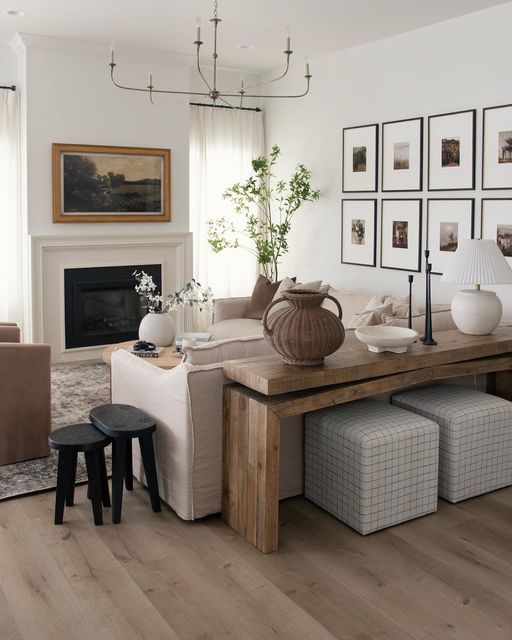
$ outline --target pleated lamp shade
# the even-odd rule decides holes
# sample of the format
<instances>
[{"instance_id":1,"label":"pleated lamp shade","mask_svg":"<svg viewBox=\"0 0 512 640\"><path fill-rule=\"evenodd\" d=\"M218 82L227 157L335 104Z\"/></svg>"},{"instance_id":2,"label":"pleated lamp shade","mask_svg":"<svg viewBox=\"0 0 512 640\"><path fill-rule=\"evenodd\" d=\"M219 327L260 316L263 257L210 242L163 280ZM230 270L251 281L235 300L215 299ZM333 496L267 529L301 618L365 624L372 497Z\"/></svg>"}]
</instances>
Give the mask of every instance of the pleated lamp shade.
<instances>
[{"instance_id":1,"label":"pleated lamp shade","mask_svg":"<svg viewBox=\"0 0 512 640\"><path fill-rule=\"evenodd\" d=\"M512 270L495 241L490 239L470 239L462 241L454 254L441 278L442 282L466 284L512 284Z\"/></svg>"}]
</instances>

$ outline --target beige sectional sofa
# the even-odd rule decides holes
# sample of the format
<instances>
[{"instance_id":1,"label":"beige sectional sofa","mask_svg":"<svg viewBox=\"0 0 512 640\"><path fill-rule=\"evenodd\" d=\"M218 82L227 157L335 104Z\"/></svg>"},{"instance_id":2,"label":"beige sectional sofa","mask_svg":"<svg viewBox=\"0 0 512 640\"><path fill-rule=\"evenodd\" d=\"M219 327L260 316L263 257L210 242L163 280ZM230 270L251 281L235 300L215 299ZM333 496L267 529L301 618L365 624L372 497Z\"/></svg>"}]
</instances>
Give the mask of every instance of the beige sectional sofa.
<instances>
[{"instance_id":1,"label":"beige sectional sofa","mask_svg":"<svg viewBox=\"0 0 512 640\"><path fill-rule=\"evenodd\" d=\"M237 297L239 298L219 299L215 300L215 309L214 322L209 329L213 340L236 338L251 335L263 335L263 329L261 320L246 318L249 305L250 297ZM343 321L346 329L350 327L350 320L357 314L362 312L375 295L370 293L364 293L341 291L331 288L328 293L339 300L343 310ZM450 305L433 305L433 333L456 328L451 315ZM413 311L413 327L421 333L423 332L425 320L424 311L424 305L416 305ZM390 317L386 320L391 324L399 326L407 326L407 318ZM334 304L327 300L324 305L335 312ZM382 299L388 297L383 295Z\"/></svg>"}]
</instances>

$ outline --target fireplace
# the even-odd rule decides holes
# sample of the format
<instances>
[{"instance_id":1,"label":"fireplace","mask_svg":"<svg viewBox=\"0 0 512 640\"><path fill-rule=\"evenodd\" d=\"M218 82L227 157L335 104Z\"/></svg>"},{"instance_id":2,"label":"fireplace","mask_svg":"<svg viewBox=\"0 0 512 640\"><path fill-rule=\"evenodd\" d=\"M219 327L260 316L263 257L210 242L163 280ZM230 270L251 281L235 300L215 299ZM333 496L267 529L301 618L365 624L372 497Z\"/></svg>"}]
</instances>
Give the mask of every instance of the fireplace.
<instances>
[{"instance_id":1,"label":"fireplace","mask_svg":"<svg viewBox=\"0 0 512 640\"><path fill-rule=\"evenodd\" d=\"M70 268L64 269L65 309L65 349L103 345L137 339L140 321L146 312L134 287L136 282L132 272L143 270L152 276L158 290L162 292L162 267L158 264L140 265L105 267Z\"/></svg>"}]
</instances>

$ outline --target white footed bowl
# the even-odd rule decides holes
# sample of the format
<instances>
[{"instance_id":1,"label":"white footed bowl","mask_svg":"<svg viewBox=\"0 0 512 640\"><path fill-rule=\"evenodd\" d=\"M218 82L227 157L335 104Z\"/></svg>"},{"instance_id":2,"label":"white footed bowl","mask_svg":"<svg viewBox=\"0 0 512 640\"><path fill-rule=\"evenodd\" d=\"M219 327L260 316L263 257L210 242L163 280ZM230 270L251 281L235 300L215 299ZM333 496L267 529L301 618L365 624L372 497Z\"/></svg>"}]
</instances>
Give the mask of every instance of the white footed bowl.
<instances>
[{"instance_id":1,"label":"white footed bowl","mask_svg":"<svg viewBox=\"0 0 512 640\"><path fill-rule=\"evenodd\" d=\"M355 334L357 339L368 346L369 351L377 353L388 351L395 353L406 353L407 347L418 339L419 335L417 331L410 329L401 327L382 325L370 326L355 329Z\"/></svg>"}]
</instances>

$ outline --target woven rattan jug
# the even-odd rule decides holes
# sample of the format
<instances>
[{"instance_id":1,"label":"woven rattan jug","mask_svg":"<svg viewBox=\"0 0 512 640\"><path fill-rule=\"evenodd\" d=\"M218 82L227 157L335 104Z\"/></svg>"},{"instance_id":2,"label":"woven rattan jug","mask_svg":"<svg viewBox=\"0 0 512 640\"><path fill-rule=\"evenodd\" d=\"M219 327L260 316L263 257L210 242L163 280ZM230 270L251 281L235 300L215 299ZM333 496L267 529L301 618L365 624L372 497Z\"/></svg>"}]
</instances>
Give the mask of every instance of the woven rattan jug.
<instances>
[{"instance_id":1,"label":"woven rattan jug","mask_svg":"<svg viewBox=\"0 0 512 640\"><path fill-rule=\"evenodd\" d=\"M283 292L282 296L271 303L266 309L262 319L265 337L271 345L283 358L284 362L291 365L310 366L321 364L325 356L334 352L344 343L345 333L342 321L342 309L338 301L329 294L313 290L307 290L291 289ZM338 308L338 316L321 306L325 298L332 300ZM276 304L285 302L276 310L269 317L269 312Z\"/></svg>"}]
</instances>

